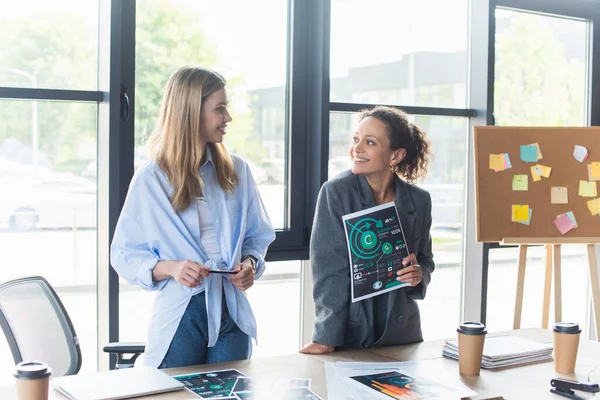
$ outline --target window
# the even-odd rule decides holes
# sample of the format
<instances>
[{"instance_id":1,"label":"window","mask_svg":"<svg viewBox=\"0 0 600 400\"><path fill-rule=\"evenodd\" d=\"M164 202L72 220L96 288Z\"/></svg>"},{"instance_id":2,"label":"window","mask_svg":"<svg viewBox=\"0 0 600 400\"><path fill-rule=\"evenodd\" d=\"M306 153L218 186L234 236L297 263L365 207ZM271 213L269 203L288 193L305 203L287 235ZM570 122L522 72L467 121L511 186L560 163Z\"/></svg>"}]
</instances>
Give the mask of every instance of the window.
<instances>
[{"instance_id":1,"label":"window","mask_svg":"<svg viewBox=\"0 0 600 400\"><path fill-rule=\"evenodd\" d=\"M3 3L0 17L3 33L0 37L0 86L11 87L91 90L98 90L98 1L63 0L50 2L27 0L18 2Z\"/></svg>"},{"instance_id":2,"label":"window","mask_svg":"<svg viewBox=\"0 0 600 400\"><path fill-rule=\"evenodd\" d=\"M278 230L289 229L287 200L288 184L287 178L288 160L287 99L288 3L277 0L263 0L259 2L208 0L196 2L179 2L141 0L136 5L136 108L135 120L136 169L148 160L145 143L154 128L164 86L171 74L184 64L197 64L220 72L226 78L232 118L224 143L232 153L242 156L248 163L274 228ZM248 293L257 320L260 342L253 355L269 355L297 350L299 341L300 263L296 262L269 262L265 273ZM146 335L146 328L154 295L129 286L122 280L120 287L120 324L121 340L143 340ZM266 23L256 24L256 18L247 18L258 9L269 9L271 16ZM286 312L286 330L282 336L281 319L282 312L273 309L273 298Z\"/></svg>"},{"instance_id":3,"label":"window","mask_svg":"<svg viewBox=\"0 0 600 400\"><path fill-rule=\"evenodd\" d=\"M496 24L495 50L494 113L497 125L534 126L589 126L588 67L588 41L589 21L558 16L543 15L512 9L497 8L495 12ZM487 319L490 330L506 330L512 327L516 289L518 248L498 248L490 250L489 257L488 314L495 317ZM584 245L562 245L562 269L570 272L562 274L563 319L579 321L585 331L587 319L585 305L590 295L583 289L588 287L587 259ZM540 326L542 319L542 309L545 263L545 249L541 246L528 248L521 328ZM551 311L550 322L555 317Z\"/></svg>"},{"instance_id":4,"label":"window","mask_svg":"<svg viewBox=\"0 0 600 400\"><path fill-rule=\"evenodd\" d=\"M466 107L468 2L464 0L391 1L387 0L378 0L367 3L357 0L333 0L331 7L331 101L359 103L462 108ZM451 95L446 93L438 96L430 96L421 89L435 86L456 87L462 88Z\"/></svg>"}]
</instances>

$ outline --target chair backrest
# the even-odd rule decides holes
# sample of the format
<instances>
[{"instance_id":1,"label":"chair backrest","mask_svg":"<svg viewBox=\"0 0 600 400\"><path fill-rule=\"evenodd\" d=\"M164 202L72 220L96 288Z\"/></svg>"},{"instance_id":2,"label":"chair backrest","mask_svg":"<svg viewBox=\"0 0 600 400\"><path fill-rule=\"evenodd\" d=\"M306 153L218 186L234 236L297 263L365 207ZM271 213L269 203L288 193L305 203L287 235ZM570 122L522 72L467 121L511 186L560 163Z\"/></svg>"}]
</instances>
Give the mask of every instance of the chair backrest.
<instances>
[{"instance_id":1,"label":"chair backrest","mask_svg":"<svg viewBox=\"0 0 600 400\"><path fill-rule=\"evenodd\" d=\"M36 276L13 280L0 284L0 325L6 337L14 359L15 364L24 360L34 360L46 362L52 369L52 376L74 375L80 370L82 358L77 336L65 308L57 295L48 282L42 277Z\"/></svg>"}]
</instances>

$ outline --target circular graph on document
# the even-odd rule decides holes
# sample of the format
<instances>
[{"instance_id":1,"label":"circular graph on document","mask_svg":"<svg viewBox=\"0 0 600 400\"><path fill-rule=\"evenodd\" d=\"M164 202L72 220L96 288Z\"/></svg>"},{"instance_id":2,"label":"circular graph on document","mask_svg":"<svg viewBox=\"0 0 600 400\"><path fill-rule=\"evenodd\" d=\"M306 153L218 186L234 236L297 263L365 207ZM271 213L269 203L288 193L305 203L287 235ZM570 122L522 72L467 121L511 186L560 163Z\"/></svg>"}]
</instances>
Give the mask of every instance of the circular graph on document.
<instances>
[{"instance_id":1,"label":"circular graph on document","mask_svg":"<svg viewBox=\"0 0 600 400\"><path fill-rule=\"evenodd\" d=\"M380 254L381 244L377 237L377 233L373 230L378 222L371 218L363 218L353 223L346 221L349 228L349 240L351 252L355 258L370 259L376 258Z\"/></svg>"}]
</instances>

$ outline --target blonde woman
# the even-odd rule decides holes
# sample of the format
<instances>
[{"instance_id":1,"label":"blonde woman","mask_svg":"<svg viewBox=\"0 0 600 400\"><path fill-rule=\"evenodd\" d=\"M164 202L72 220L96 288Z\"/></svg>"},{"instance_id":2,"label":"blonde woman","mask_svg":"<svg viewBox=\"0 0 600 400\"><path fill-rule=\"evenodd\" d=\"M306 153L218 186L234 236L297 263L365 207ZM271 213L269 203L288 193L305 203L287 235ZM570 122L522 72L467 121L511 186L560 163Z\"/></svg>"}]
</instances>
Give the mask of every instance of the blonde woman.
<instances>
[{"instance_id":1,"label":"blonde woman","mask_svg":"<svg viewBox=\"0 0 600 400\"><path fill-rule=\"evenodd\" d=\"M264 256L275 235L247 164L240 158L229 154L222 143L230 120L225 79L216 72L187 65L174 73L166 85L157 126L149 141L153 160L134 174L117 226L111 248L111 264L122 278L147 290L160 292L154 304L149 327L144 364L163 368L246 359L250 357L252 349L251 338L256 338L256 322L245 292L264 271Z\"/></svg>"}]
</instances>

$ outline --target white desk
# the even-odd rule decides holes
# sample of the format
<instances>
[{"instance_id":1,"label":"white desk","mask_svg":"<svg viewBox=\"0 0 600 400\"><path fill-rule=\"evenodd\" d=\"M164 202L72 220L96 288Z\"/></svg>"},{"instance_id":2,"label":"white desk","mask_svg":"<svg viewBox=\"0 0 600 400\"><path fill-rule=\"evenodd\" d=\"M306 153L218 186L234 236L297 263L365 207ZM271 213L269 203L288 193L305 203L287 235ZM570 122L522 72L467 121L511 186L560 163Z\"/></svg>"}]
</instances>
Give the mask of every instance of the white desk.
<instances>
[{"instance_id":1,"label":"white desk","mask_svg":"<svg viewBox=\"0 0 600 400\"><path fill-rule=\"evenodd\" d=\"M571 375L559 375L554 372L553 361L490 371L482 369L480 377L461 377L458 373L458 362L440 356L443 340L437 340L408 345L378 348L367 350L344 350L325 355L315 356L296 354L216 364L203 365L165 370L168 374L175 375L214 370L234 368L253 378L267 377L280 378L312 378L311 389L323 399L327 399L327 390L324 361L354 361L377 362L410 361L424 361L454 372L463 383L478 393L473 399L503 398L508 399L549 399L558 400L562 398L549 392L551 378L560 377L582 381L586 381L589 372L593 366L600 364L600 342L581 340L575 374ZM552 331L535 328L489 334L490 336L511 334L542 342L552 342ZM153 396L152 398L169 400L182 399L198 399L187 390ZM14 387L0 388L3 399L11 400L16 398ZM63 396L53 390L50 399L65 400Z\"/></svg>"}]
</instances>

